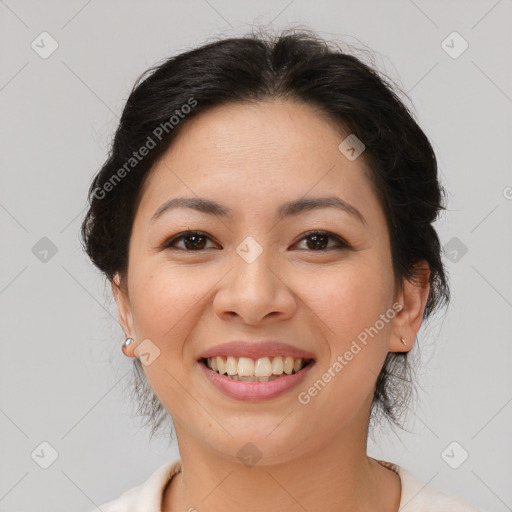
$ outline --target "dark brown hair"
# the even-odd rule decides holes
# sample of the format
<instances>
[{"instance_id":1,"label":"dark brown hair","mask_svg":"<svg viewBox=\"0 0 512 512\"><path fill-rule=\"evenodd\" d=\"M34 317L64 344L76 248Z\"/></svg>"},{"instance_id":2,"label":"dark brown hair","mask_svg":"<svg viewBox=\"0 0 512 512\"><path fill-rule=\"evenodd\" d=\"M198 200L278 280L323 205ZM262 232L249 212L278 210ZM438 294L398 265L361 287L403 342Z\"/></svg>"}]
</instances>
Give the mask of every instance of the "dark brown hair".
<instances>
[{"instance_id":1,"label":"dark brown hair","mask_svg":"<svg viewBox=\"0 0 512 512\"><path fill-rule=\"evenodd\" d=\"M366 145L362 157L369 167L372 181L384 209L389 229L394 273L398 283L421 278L419 263L426 260L430 268L430 290L424 314L424 320L449 299L449 290L441 256L441 246L433 224L442 208L443 189L439 183L436 158L430 142L394 89L399 88L382 74L333 43L328 43L310 31L291 29L278 35L252 34L245 37L221 39L172 57L144 73L135 84L127 101L106 162L94 178L89 191L89 209L83 222L81 231L85 252L110 281L117 272L124 279L127 269L130 236L143 185L158 158L168 149L177 133L189 120L213 107L233 102L246 103L278 98L307 103L327 114L346 133L353 134ZM372 409L372 418L379 411L397 424L401 412L406 408L412 385L407 353L389 353L376 384ZM154 433L167 414L147 383L139 360L135 358L135 387L141 414L148 417ZM144 157L139 158L139 149L149 148Z\"/></svg>"}]
</instances>

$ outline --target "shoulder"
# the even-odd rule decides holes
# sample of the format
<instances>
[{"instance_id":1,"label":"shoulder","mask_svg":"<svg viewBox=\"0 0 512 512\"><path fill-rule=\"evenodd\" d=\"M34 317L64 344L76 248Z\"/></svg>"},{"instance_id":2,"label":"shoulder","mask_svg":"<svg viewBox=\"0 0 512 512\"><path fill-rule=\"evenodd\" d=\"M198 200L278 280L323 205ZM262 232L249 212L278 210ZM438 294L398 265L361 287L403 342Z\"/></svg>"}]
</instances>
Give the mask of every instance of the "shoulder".
<instances>
[{"instance_id":1,"label":"shoulder","mask_svg":"<svg viewBox=\"0 0 512 512\"><path fill-rule=\"evenodd\" d=\"M171 478L181 470L180 459L175 461L161 466L152 473L149 478L139 485L124 492L117 498L107 502L96 508L92 512L161 512L162 493L165 487Z\"/></svg>"},{"instance_id":2,"label":"shoulder","mask_svg":"<svg viewBox=\"0 0 512 512\"><path fill-rule=\"evenodd\" d=\"M420 481L410 472L404 468L395 464L383 461L377 461L381 464L396 472L400 477L402 488L400 504L399 508L400 512L483 512L458 498L438 490Z\"/></svg>"}]
</instances>

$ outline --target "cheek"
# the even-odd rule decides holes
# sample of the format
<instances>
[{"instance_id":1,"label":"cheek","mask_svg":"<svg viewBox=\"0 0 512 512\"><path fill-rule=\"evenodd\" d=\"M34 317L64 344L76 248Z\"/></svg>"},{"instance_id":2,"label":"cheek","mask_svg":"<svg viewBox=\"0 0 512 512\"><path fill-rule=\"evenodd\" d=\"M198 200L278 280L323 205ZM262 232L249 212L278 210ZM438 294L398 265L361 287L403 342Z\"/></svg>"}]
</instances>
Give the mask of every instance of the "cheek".
<instances>
[{"instance_id":1,"label":"cheek","mask_svg":"<svg viewBox=\"0 0 512 512\"><path fill-rule=\"evenodd\" d=\"M189 272L184 270L178 271L170 265L160 265L144 270L140 267L132 282L131 290L132 306L134 317L135 328L139 335L154 340L156 344L165 343L165 351L179 347L171 342L173 338L180 339L180 332L194 320L194 309L197 309L202 296L204 296L206 284Z\"/></svg>"},{"instance_id":2,"label":"cheek","mask_svg":"<svg viewBox=\"0 0 512 512\"><path fill-rule=\"evenodd\" d=\"M187 340L193 327L197 323L201 297L204 297L206 289L201 284L201 280L187 272L178 272L169 265L145 269L141 264L131 282L131 298L135 332L140 340L149 339L157 348L152 350L159 354L150 364L142 366L144 373L153 391L165 407L173 416L180 417L179 411L191 409L190 396L183 391L183 386L189 379L188 370L183 362L184 351L187 347Z\"/></svg>"},{"instance_id":3,"label":"cheek","mask_svg":"<svg viewBox=\"0 0 512 512\"><path fill-rule=\"evenodd\" d=\"M313 392L323 396L319 400L331 403L335 401L338 412L341 416L349 415L372 395L376 379L382 367L387 351L387 341L394 312L391 308L393 295L393 276L391 266L383 259L367 257L366 261L359 259L357 264L341 266L316 276L313 287L310 279L300 284L307 298L307 304L314 313L315 321L321 332L316 335L319 351L323 356L318 369L320 381Z\"/></svg>"},{"instance_id":4,"label":"cheek","mask_svg":"<svg viewBox=\"0 0 512 512\"><path fill-rule=\"evenodd\" d=\"M296 285L302 289L301 295L315 314L320 320L330 341L331 350L344 347L346 343L355 337L366 328L371 326L379 319L379 315L384 313L392 306L393 290L393 276L391 266L382 261L372 261L370 256L366 261L362 258L352 264L341 265L331 269L313 274L303 274L303 279L296 280Z\"/></svg>"}]
</instances>

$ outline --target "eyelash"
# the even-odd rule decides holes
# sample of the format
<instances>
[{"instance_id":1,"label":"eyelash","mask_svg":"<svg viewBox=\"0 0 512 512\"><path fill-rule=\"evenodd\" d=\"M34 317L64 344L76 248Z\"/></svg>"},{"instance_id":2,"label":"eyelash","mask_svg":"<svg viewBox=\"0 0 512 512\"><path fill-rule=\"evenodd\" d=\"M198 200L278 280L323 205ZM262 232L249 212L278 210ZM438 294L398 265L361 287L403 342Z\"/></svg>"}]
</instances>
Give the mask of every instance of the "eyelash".
<instances>
[{"instance_id":1,"label":"eyelash","mask_svg":"<svg viewBox=\"0 0 512 512\"><path fill-rule=\"evenodd\" d=\"M331 247L326 249L314 250L309 250L309 252L317 252L324 253L334 249L343 249L348 250L352 249L352 246L342 238L332 233L327 231L316 230L305 233L303 237L299 241L299 242L309 237L317 235L326 236L337 241L339 245L336 247ZM194 230L190 230L181 233L167 240L163 245L163 249L175 249L187 252L204 252L205 249L195 250L190 250L181 248L173 247L176 242L193 236L198 236L207 238L211 240L211 238L204 232Z\"/></svg>"}]
</instances>

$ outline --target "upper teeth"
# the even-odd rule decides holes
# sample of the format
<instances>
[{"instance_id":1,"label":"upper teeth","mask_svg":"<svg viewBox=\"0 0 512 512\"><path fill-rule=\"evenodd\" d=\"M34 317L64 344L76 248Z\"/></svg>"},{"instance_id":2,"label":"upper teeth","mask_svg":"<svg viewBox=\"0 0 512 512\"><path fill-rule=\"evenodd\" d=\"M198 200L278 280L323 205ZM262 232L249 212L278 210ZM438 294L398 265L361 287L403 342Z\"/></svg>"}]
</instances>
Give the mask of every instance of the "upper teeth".
<instances>
[{"instance_id":1,"label":"upper teeth","mask_svg":"<svg viewBox=\"0 0 512 512\"><path fill-rule=\"evenodd\" d=\"M264 357L255 360L245 357L236 358L231 356L226 357L220 356L207 358L207 366L214 371L223 374L245 376L268 377L275 375L279 375L283 373L290 374L298 372L304 365L304 360L301 358L285 357L277 356L272 358Z\"/></svg>"}]
</instances>

